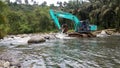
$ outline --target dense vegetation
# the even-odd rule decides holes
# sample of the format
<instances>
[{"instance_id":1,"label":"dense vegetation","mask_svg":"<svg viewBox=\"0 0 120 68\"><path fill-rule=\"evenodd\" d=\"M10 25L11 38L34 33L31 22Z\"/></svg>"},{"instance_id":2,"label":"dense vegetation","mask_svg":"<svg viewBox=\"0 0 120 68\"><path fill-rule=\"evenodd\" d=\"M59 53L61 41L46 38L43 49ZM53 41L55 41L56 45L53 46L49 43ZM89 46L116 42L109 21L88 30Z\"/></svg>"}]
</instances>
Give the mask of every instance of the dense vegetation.
<instances>
[{"instance_id":1,"label":"dense vegetation","mask_svg":"<svg viewBox=\"0 0 120 68\"><path fill-rule=\"evenodd\" d=\"M89 19L90 23L97 24L99 28L99 29L116 28L118 31L120 28L120 1L118 0L89 0L89 2L82 2L78 0L71 1L71 0L68 3L66 2L63 3L61 2L56 3L59 5L58 7L53 4L52 4L49 6L46 5L46 2L44 2L40 5L39 5L33 0L31 0L35 2L33 3L35 4L31 5L28 3L28 0L25 0L25 3L27 4L23 4L22 5L21 0L16 0L16 2L14 3L12 3L8 0L3 1L5 2L0 1L0 38L1 38L7 34L12 34L29 33L46 32L56 30L56 28L54 24L49 15L49 9L51 8L57 10L61 10L72 13L73 14L77 16L80 20L84 20ZM60 19L60 22L70 22L69 20ZM72 22L67 24L71 26L72 29L73 25Z\"/></svg>"},{"instance_id":2,"label":"dense vegetation","mask_svg":"<svg viewBox=\"0 0 120 68\"><path fill-rule=\"evenodd\" d=\"M1 7L0 14L0 37L2 38L4 35L9 34L14 34L29 33L45 32L51 31L54 27L55 27L49 15L49 7L47 6L43 7L38 5L28 5L24 4L10 3L5 4L5 3L0 1L0 9Z\"/></svg>"}]
</instances>

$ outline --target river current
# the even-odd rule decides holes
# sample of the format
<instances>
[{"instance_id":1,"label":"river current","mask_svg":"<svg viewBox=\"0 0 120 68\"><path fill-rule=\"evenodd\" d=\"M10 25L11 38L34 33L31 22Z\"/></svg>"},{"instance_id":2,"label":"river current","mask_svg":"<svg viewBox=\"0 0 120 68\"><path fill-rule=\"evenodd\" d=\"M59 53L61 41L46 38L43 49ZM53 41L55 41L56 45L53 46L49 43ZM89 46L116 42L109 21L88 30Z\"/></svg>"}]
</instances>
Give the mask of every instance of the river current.
<instances>
[{"instance_id":1,"label":"river current","mask_svg":"<svg viewBox=\"0 0 120 68\"><path fill-rule=\"evenodd\" d=\"M82 38L64 39L56 39L48 40L44 43L36 44L16 45L6 45L0 44L0 55L4 55L2 54L7 53L9 55L14 55L12 56L16 63L18 61L20 63L21 63L22 68L120 68L120 36L109 36L111 37L99 38Z\"/></svg>"}]
</instances>

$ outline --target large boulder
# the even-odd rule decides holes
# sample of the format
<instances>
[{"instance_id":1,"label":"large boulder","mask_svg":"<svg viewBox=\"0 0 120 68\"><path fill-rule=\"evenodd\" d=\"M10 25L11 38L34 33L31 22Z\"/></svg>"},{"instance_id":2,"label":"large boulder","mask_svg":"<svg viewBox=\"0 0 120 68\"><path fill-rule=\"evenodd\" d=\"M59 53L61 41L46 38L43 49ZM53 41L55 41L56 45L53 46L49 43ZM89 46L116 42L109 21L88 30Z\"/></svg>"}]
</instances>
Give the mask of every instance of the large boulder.
<instances>
[{"instance_id":1,"label":"large boulder","mask_svg":"<svg viewBox=\"0 0 120 68\"><path fill-rule=\"evenodd\" d=\"M41 43L46 41L44 37L36 36L34 37L30 37L32 38L28 40L28 43Z\"/></svg>"}]
</instances>

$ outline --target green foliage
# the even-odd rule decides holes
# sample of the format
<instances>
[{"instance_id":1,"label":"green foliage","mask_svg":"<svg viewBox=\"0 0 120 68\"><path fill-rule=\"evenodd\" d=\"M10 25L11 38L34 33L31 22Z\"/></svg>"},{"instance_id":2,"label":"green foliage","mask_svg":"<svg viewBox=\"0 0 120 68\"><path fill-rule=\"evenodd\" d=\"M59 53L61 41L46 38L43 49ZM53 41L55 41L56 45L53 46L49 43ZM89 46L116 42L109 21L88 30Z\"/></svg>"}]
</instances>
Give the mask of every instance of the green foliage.
<instances>
[{"instance_id":1,"label":"green foliage","mask_svg":"<svg viewBox=\"0 0 120 68\"><path fill-rule=\"evenodd\" d=\"M10 2L6 4L0 1L0 9L1 7L0 14L0 38L4 37L7 34L13 34L28 33L32 33L45 32L49 32L53 30L55 31L54 23L52 22L50 17L49 14L49 8L48 6L44 6L34 5L24 4L10 3Z\"/></svg>"},{"instance_id":2,"label":"green foliage","mask_svg":"<svg viewBox=\"0 0 120 68\"><path fill-rule=\"evenodd\" d=\"M10 29L9 34L13 34L24 33L31 33L42 32L46 32L51 30L55 27L52 26L54 25L51 21L51 19L49 15L49 8L48 6L44 6L43 8L43 6L35 5L30 5L18 4L12 3L14 4L9 4L11 10L7 16L9 20Z\"/></svg>"},{"instance_id":3,"label":"green foliage","mask_svg":"<svg viewBox=\"0 0 120 68\"><path fill-rule=\"evenodd\" d=\"M6 23L8 23L6 15L6 11L8 11L6 9L7 7L4 3L0 1L0 38L2 38L6 35L9 28L8 29L8 24Z\"/></svg>"},{"instance_id":4,"label":"green foliage","mask_svg":"<svg viewBox=\"0 0 120 68\"><path fill-rule=\"evenodd\" d=\"M28 24L27 19L26 21L26 17L24 13L25 12L17 11L19 12L11 11L7 16L9 21L10 31L9 33L12 34L14 34L28 32L29 31L28 27L29 28L27 24Z\"/></svg>"},{"instance_id":5,"label":"green foliage","mask_svg":"<svg viewBox=\"0 0 120 68\"><path fill-rule=\"evenodd\" d=\"M120 1L118 0L89 0L91 4L92 8L93 7L91 12L89 12L90 15L89 16L91 21L96 23L98 26L106 28L116 28L120 27L119 23L120 21L119 22L120 17L118 16L119 14L118 12L117 14L115 8L119 7L118 1L119 3Z\"/></svg>"}]
</instances>

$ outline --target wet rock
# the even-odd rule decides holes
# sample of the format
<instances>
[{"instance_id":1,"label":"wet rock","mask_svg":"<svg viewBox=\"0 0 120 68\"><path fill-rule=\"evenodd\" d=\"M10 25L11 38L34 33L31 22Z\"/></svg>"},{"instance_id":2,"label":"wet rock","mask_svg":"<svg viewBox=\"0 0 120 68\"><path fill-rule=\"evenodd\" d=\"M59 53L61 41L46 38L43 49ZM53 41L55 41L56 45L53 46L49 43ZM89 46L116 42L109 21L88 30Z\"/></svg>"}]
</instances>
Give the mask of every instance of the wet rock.
<instances>
[{"instance_id":1,"label":"wet rock","mask_svg":"<svg viewBox=\"0 0 120 68\"><path fill-rule=\"evenodd\" d=\"M44 37L41 37L37 36L35 37L31 37L30 41L29 39L28 42L29 43L41 43L46 41Z\"/></svg>"}]
</instances>

